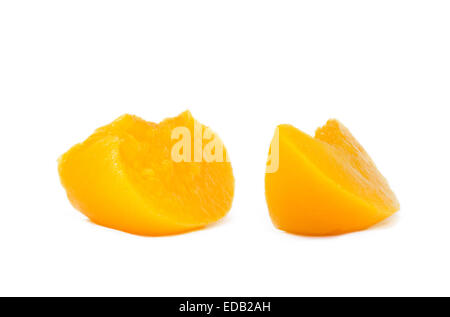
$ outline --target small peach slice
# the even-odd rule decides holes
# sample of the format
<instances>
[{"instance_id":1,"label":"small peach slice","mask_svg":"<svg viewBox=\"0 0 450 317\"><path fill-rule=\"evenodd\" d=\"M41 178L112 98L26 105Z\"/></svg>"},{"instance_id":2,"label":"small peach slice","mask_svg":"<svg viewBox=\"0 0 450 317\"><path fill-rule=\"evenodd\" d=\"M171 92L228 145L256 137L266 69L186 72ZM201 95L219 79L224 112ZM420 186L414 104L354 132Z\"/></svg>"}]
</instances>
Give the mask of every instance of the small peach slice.
<instances>
[{"instance_id":1,"label":"small peach slice","mask_svg":"<svg viewBox=\"0 0 450 317\"><path fill-rule=\"evenodd\" d=\"M73 147L59 158L58 169L62 184L72 205L97 224L135 234L155 236L182 233L203 227L224 217L231 207L234 191L234 178L225 148L216 134L196 121L188 111L176 117L167 119L158 124L145 121L135 116L129 115L122 116L110 124L100 128L84 142Z\"/></svg>"},{"instance_id":2,"label":"small peach slice","mask_svg":"<svg viewBox=\"0 0 450 317\"><path fill-rule=\"evenodd\" d=\"M289 125L278 125L272 144L269 158L272 165L265 174L265 192L269 211L272 221L276 227L288 232L305 235L335 235L365 229L392 215L399 209L399 204L394 193L367 153L345 126L336 120L329 120L325 126L317 130L314 138Z\"/></svg>"}]
</instances>

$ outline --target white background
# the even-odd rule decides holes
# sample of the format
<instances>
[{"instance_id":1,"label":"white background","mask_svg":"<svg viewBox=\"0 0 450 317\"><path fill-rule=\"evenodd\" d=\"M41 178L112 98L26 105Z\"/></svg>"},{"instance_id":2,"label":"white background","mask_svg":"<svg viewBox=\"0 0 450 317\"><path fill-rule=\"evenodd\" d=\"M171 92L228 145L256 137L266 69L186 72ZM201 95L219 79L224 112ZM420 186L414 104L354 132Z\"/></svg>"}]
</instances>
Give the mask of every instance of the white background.
<instances>
[{"instance_id":1,"label":"white background","mask_svg":"<svg viewBox=\"0 0 450 317\"><path fill-rule=\"evenodd\" d=\"M0 224L0 295L278 296L351 295L450 295L449 127L450 85L450 1L441 1L137 1L1 1L0 6L0 127L1 131ZM207 229L183 235L157 238L135 236L94 225L71 206L58 179L56 159L72 145L85 139L94 129L128 112L156 122L187 109L221 136L230 153L237 185L232 209L223 221ZM337 237L311 238L287 234L272 227L264 198L264 170L269 143L276 125L288 122L309 133L333 116L343 122L365 147L400 199L401 209L396 216L369 230Z\"/></svg>"}]
</instances>

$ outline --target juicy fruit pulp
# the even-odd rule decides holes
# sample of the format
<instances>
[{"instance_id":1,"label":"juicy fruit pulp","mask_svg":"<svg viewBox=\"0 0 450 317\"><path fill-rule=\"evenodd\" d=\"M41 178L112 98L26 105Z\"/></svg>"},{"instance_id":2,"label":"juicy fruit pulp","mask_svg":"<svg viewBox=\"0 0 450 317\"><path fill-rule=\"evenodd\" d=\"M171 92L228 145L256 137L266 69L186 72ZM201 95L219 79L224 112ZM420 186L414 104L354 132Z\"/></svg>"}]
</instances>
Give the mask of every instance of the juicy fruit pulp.
<instances>
[{"instance_id":1,"label":"juicy fruit pulp","mask_svg":"<svg viewBox=\"0 0 450 317\"><path fill-rule=\"evenodd\" d=\"M177 117L167 119L158 124L145 121L133 115L123 115L110 124L98 129L84 142L73 147L59 158L58 169L61 181L73 206L97 224L139 235L167 235L185 232L203 227L223 217L231 207L234 191L234 179L230 163L224 159L211 162L196 160L186 156L184 160L178 162L173 160L172 149L177 140L173 139L173 130L181 128L190 133L186 145L190 147L194 141L194 130L199 130L201 139L204 133L217 144L221 144L220 139L206 127L198 123L189 112L184 112ZM200 152L207 147L209 143L200 141ZM190 156L194 152L187 148L181 148Z\"/></svg>"},{"instance_id":2,"label":"juicy fruit pulp","mask_svg":"<svg viewBox=\"0 0 450 317\"><path fill-rule=\"evenodd\" d=\"M302 132L290 125L279 125L271 146L278 145L278 169L273 172L267 172L265 178L266 199L272 221L276 227L288 232L306 235L332 235L361 230L367 228L391 215L399 209L399 204L388 184L364 149L352 135L346 127L336 120L329 120L325 126L317 130L314 138ZM271 152L277 149L271 148Z\"/></svg>"}]
</instances>

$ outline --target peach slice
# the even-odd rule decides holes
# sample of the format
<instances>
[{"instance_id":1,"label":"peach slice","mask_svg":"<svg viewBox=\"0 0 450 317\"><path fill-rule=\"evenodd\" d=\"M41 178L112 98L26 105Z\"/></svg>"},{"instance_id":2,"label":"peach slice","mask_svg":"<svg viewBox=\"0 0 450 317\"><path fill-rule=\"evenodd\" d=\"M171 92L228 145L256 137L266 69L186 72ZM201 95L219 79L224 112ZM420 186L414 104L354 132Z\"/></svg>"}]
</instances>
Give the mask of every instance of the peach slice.
<instances>
[{"instance_id":1,"label":"peach slice","mask_svg":"<svg viewBox=\"0 0 450 317\"><path fill-rule=\"evenodd\" d=\"M200 228L212 223L225 216L231 207L234 191L234 179L231 165L227 159L227 153L220 139L208 128L197 122L188 111L176 117L167 119L158 124L147 122L135 116L129 115L122 116L110 124L100 128L84 142L73 147L59 158L58 169L62 184L72 205L97 224L135 234L155 236L180 233ZM209 150L209 159L204 159L203 155L207 155ZM196 149L192 149L195 143Z\"/></svg>"},{"instance_id":2,"label":"peach slice","mask_svg":"<svg viewBox=\"0 0 450 317\"><path fill-rule=\"evenodd\" d=\"M272 221L276 227L288 232L305 235L335 235L365 229L392 215L399 209L399 203L386 180L378 170L370 157L345 126L336 120L329 120L325 126L317 130L314 138L289 125L279 125L271 144L269 160L270 166L265 175L265 190L267 204Z\"/></svg>"}]
</instances>

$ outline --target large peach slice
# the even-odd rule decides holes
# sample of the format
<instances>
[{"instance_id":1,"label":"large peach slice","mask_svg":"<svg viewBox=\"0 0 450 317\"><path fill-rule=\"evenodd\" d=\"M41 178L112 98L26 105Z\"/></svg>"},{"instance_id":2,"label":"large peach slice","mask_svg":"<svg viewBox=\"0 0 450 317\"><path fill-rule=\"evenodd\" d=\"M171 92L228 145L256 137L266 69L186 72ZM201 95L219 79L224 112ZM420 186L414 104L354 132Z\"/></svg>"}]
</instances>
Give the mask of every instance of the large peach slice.
<instances>
[{"instance_id":1,"label":"large peach slice","mask_svg":"<svg viewBox=\"0 0 450 317\"><path fill-rule=\"evenodd\" d=\"M147 122L135 116L129 115L122 116L110 124L99 129L84 142L73 147L59 159L58 169L61 181L73 206L97 224L131 233L150 236L175 234L201 228L222 218L231 208L234 191L234 180L231 165L227 160L227 154L218 136L209 129L196 121L188 111L176 117L167 119L158 124ZM214 160L218 155L222 155L222 159Z\"/></svg>"}]
</instances>

